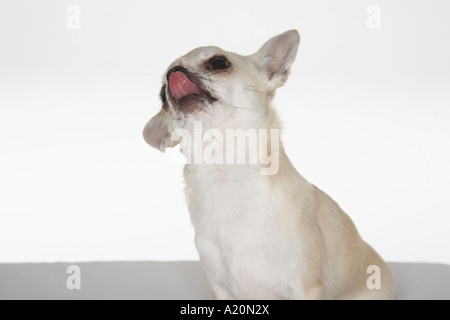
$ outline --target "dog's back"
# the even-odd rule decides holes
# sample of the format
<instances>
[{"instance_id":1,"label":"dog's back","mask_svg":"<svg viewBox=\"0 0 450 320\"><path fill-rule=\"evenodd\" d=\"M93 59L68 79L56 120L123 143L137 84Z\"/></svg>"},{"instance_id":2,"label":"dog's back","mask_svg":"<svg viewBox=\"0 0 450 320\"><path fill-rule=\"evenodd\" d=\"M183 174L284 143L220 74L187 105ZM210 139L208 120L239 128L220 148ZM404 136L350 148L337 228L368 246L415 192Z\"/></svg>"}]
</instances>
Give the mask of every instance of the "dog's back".
<instances>
[{"instance_id":1,"label":"dog's back","mask_svg":"<svg viewBox=\"0 0 450 320\"><path fill-rule=\"evenodd\" d=\"M316 202L316 222L323 236L324 246L328 253L322 267L323 271L321 281L324 285L324 293L323 298L330 299L394 299L394 277L389 267L383 260L360 236L352 221L330 197L315 186L314 191ZM379 273L379 279L373 279L381 283L372 287L371 278L373 272Z\"/></svg>"}]
</instances>

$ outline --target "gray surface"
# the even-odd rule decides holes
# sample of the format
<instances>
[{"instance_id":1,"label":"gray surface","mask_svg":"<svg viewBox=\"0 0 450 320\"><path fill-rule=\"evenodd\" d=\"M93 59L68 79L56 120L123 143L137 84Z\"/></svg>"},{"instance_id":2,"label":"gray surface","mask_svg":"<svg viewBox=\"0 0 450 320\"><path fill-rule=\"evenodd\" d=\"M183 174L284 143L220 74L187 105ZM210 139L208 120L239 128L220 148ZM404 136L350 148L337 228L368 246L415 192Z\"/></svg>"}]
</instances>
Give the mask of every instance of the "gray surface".
<instances>
[{"instance_id":1,"label":"gray surface","mask_svg":"<svg viewBox=\"0 0 450 320\"><path fill-rule=\"evenodd\" d=\"M67 279L70 275L66 273L67 267L72 264L7 264L0 265L0 299L210 299L211 297L205 276L199 262L104 262L102 263L81 263L77 264L81 269L81 290L68 290L66 284ZM391 263L397 282L396 299L450 299L450 266L438 264L396 263Z\"/></svg>"}]
</instances>

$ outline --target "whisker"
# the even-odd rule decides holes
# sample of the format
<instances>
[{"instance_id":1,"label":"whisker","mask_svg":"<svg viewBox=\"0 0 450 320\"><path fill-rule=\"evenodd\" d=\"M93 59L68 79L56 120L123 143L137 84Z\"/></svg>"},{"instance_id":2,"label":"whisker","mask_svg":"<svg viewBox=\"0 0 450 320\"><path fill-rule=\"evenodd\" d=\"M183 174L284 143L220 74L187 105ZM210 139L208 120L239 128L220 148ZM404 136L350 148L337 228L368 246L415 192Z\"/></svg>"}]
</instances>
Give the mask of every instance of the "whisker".
<instances>
[{"instance_id":1,"label":"whisker","mask_svg":"<svg viewBox=\"0 0 450 320\"><path fill-rule=\"evenodd\" d=\"M255 111L254 109L250 108L239 107L235 105L229 105L232 107L236 109L240 109L244 110Z\"/></svg>"},{"instance_id":2,"label":"whisker","mask_svg":"<svg viewBox=\"0 0 450 320\"><path fill-rule=\"evenodd\" d=\"M159 131L161 128L164 121L165 123L166 119L164 118L168 117L167 113L165 112L162 113L164 114L160 117L159 118L158 125L156 130Z\"/></svg>"},{"instance_id":3,"label":"whisker","mask_svg":"<svg viewBox=\"0 0 450 320\"><path fill-rule=\"evenodd\" d=\"M201 75L197 75L200 79L205 80L218 85L223 87L227 89L229 89L228 87L219 82L219 81L208 78L205 77Z\"/></svg>"},{"instance_id":4,"label":"whisker","mask_svg":"<svg viewBox=\"0 0 450 320\"><path fill-rule=\"evenodd\" d=\"M247 86L248 87L245 87L246 90L259 93L267 95L273 95L270 93L266 92L253 89L249 89L251 88Z\"/></svg>"},{"instance_id":5,"label":"whisker","mask_svg":"<svg viewBox=\"0 0 450 320\"><path fill-rule=\"evenodd\" d=\"M205 110L201 110L206 113L212 117L213 117L213 115L207 111Z\"/></svg>"}]
</instances>

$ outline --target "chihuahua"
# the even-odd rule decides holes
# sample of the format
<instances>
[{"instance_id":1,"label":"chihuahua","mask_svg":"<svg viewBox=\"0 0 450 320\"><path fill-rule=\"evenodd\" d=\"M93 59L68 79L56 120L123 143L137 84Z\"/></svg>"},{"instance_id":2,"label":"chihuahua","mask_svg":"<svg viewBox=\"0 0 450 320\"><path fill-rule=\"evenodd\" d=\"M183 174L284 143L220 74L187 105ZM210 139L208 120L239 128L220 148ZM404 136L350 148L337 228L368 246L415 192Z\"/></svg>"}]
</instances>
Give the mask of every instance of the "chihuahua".
<instances>
[{"instance_id":1,"label":"chihuahua","mask_svg":"<svg viewBox=\"0 0 450 320\"><path fill-rule=\"evenodd\" d=\"M269 40L255 54L243 56L214 47L197 48L176 60L170 65L164 77L161 91L162 109L147 123L143 134L147 143L162 151L180 143L180 150L188 159L184 169L187 202L195 232L195 243L215 299L392 299L394 295L394 279L391 270L383 260L360 236L352 221L330 197L299 174L287 156L278 135L280 121L271 104L276 90L286 82L297 54L300 38L298 31L290 30Z\"/></svg>"}]
</instances>

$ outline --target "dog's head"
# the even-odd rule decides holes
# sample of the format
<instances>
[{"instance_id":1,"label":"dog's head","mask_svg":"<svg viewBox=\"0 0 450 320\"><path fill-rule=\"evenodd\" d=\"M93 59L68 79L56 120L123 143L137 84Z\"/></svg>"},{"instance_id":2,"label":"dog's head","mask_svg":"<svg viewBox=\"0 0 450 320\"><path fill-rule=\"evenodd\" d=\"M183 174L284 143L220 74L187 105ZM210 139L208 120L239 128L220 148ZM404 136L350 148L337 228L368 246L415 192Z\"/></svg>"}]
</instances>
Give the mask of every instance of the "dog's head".
<instances>
[{"instance_id":1,"label":"dog's head","mask_svg":"<svg viewBox=\"0 0 450 320\"><path fill-rule=\"evenodd\" d=\"M214 128L237 128L246 129L255 127L266 119L270 102L277 88L283 85L287 80L291 66L295 59L300 41L298 31L290 30L267 41L258 52L249 56L243 56L214 47L203 47L195 49L172 63L165 74L160 94L163 108L147 124L144 130L144 139L152 146L162 151L167 147L174 147L178 143L171 140L173 130L181 128L190 129L195 121L202 121L203 129Z\"/></svg>"}]
</instances>

